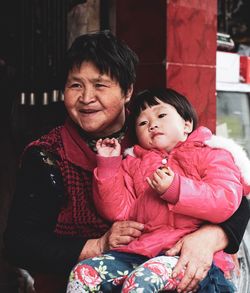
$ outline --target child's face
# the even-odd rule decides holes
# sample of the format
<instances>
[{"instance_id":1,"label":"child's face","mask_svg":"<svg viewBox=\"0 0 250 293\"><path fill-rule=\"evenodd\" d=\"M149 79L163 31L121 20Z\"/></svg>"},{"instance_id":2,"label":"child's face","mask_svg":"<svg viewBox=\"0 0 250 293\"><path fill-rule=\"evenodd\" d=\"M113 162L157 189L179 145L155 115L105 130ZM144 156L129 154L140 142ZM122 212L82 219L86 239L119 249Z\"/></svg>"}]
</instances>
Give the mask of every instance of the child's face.
<instances>
[{"instance_id":1,"label":"child's face","mask_svg":"<svg viewBox=\"0 0 250 293\"><path fill-rule=\"evenodd\" d=\"M192 130L192 122L184 120L178 113L174 107L166 103L159 101L159 104L151 107L147 107L144 111L141 112L136 121L136 132L139 144L144 148L149 149L156 149L170 151L175 147L178 142L186 140L187 136Z\"/></svg>"}]
</instances>

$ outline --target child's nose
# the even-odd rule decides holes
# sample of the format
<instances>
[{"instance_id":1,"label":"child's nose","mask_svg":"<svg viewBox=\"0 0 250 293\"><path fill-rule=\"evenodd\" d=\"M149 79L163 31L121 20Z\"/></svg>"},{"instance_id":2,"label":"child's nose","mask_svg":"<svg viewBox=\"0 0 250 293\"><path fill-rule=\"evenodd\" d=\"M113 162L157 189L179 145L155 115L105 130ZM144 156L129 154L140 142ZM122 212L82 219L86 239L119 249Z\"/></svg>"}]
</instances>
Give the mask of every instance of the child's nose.
<instances>
[{"instance_id":1,"label":"child's nose","mask_svg":"<svg viewBox=\"0 0 250 293\"><path fill-rule=\"evenodd\" d=\"M153 125L149 127L150 132L151 131L159 127L157 125Z\"/></svg>"}]
</instances>

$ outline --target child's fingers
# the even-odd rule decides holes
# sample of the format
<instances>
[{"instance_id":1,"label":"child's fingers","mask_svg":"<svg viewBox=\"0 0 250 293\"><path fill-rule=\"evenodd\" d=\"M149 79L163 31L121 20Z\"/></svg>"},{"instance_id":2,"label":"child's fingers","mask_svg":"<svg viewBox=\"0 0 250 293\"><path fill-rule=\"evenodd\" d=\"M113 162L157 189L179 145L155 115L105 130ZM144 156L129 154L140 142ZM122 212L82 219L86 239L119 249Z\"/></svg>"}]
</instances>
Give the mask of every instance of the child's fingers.
<instances>
[{"instance_id":1,"label":"child's fingers","mask_svg":"<svg viewBox=\"0 0 250 293\"><path fill-rule=\"evenodd\" d=\"M116 146L120 145L119 144L118 140L116 138L112 138L112 143Z\"/></svg>"},{"instance_id":2,"label":"child's fingers","mask_svg":"<svg viewBox=\"0 0 250 293\"><path fill-rule=\"evenodd\" d=\"M173 170L169 167L168 168L169 176L174 176L174 174Z\"/></svg>"},{"instance_id":3,"label":"child's fingers","mask_svg":"<svg viewBox=\"0 0 250 293\"><path fill-rule=\"evenodd\" d=\"M110 144L111 139L110 138L106 138L103 140L103 144L106 145Z\"/></svg>"},{"instance_id":4,"label":"child's fingers","mask_svg":"<svg viewBox=\"0 0 250 293\"><path fill-rule=\"evenodd\" d=\"M104 138L106 139L102 140L102 146L116 146L118 142L117 139L113 138Z\"/></svg>"},{"instance_id":5,"label":"child's fingers","mask_svg":"<svg viewBox=\"0 0 250 293\"><path fill-rule=\"evenodd\" d=\"M150 187L154 189L155 187L153 184L152 180L148 177L146 177L146 179L147 183L151 186Z\"/></svg>"},{"instance_id":6,"label":"child's fingers","mask_svg":"<svg viewBox=\"0 0 250 293\"><path fill-rule=\"evenodd\" d=\"M165 174L164 170L160 169L157 169L155 173L157 174L160 179L164 179L166 176L166 172Z\"/></svg>"},{"instance_id":7,"label":"child's fingers","mask_svg":"<svg viewBox=\"0 0 250 293\"><path fill-rule=\"evenodd\" d=\"M153 180L154 180L159 184L166 176L166 175L162 170L158 169L153 173Z\"/></svg>"},{"instance_id":8,"label":"child's fingers","mask_svg":"<svg viewBox=\"0 0 250 293\"><path fill-rule=\"evenodd\" d=\"M102 139L98 139L100 140L97 140L96 145L97 149L98 148L102 146Z\"/></svg>"}]
</instances>

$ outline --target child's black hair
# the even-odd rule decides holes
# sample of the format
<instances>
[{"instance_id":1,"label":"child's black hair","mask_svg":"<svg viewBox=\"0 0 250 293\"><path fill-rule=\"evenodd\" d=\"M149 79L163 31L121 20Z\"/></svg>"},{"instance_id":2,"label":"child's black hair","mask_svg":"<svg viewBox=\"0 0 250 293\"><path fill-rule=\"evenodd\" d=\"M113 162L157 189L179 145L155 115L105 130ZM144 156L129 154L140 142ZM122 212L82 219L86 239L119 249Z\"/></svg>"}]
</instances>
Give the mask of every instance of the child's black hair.
<instances>
[{"instance_id":1,"label":"child's black hair","mask_svg":"<svg viewBox=\"0 0 250 293\"><path fill-rule=\"evenodd\" d=\"M187 98L181 94L174 90L169 88L158 88L154 89L148 89L141 92L132 98L129 104L129 109L130 115L129 124L130 134L135 144L137 141L135 129L136 120L142 111L146 109L147 107L151 107L159 104L159 100L174 107L180 116L186 121L193 122L193 130L197 129L198 120L196 112L194 108Z\"/></svg>"}]
</instances>

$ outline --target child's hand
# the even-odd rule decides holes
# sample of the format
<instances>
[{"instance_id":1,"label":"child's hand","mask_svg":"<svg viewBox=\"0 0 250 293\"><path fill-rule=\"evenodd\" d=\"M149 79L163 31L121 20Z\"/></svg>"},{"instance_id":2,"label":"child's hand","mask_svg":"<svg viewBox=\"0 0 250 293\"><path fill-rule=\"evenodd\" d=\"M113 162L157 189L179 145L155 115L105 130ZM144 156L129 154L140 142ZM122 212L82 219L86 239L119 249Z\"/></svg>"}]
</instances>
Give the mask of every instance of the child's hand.
<instances>
[{"instance_id":1,"label":"child's hand","mask_svg":"<svg viewBox=\"0 0 250 293\"><path fill-rule=\"evenodd\" d=\"M174 178L174 173L168 166L168 174L166 174L163 170L159 169L156 170L153 174L151 180L148 176L146 179L149 185L159 194L163 194L171 184Z\"/></svg>"},{"instance_id":2,"label":"child's hand","mask_svg":"<svg viewBox=\"0 0 250 293\"><path fill-rule=\"evenodd\" d=\"M117 139L113 138L107 138L103 140L101 139L100 139L96 142L96 146L97 152L100 156L106 157L119 156L121 152L121 148L120 144Z\"/></svg>"}]
</instances>

